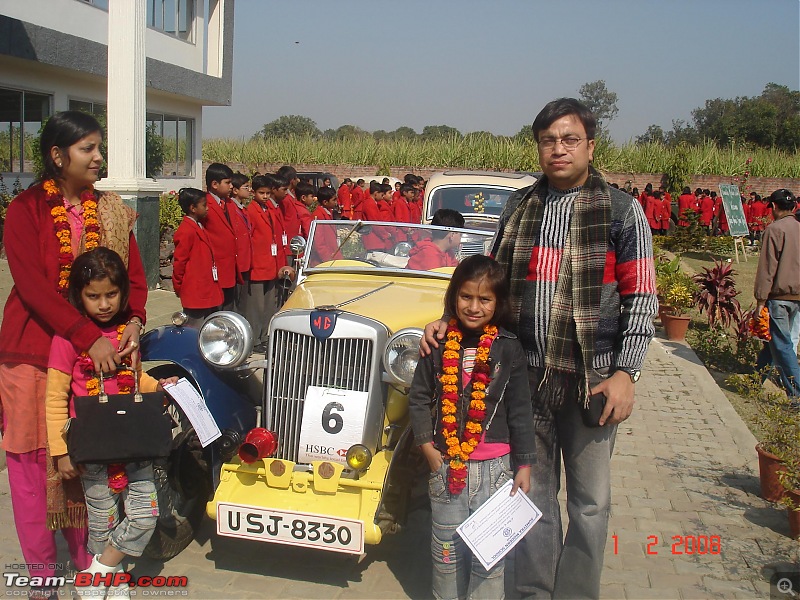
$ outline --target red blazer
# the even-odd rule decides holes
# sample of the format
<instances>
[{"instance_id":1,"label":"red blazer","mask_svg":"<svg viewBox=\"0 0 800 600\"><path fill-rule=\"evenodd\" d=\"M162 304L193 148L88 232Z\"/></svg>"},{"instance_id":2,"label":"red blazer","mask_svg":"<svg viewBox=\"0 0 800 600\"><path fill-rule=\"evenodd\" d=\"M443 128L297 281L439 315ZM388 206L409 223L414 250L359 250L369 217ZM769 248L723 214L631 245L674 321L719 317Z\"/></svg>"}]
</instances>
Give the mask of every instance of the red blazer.
<instances>
[{"instance_id":1,"label":"red blazer","mask_svg":"<svg viewBox=\"0 0 800 600\"><path fill-rule=\"evenodd\" d=\"M385 250L388 246L390 242L388 234L381 226L372 226L371 231L363 236L362 239L365 249L370 250ZM368 221L380 221L384 220L383 216L376 201L370 196L364 198L362 206L363 212L363 218Z\"/></svg>"},{"instance_id":2,"label":"red blazer","mask_svg":"<svg viewBox=\"0 0 800 600\"><path fill-rule=\"evenodd\" d=\"M646 196L646 203L644 212L650 227L653 229L661 229L661 212L663 207L660 200L652 196Z\"/></svg>"},{"instance_id":3,"label":"red blazer","mask_svg":"<svg viewBox=\"0 0 800 600\"><path fill-rule=\"evenodd\" d=\"M97 325L79 312L58 292L59 264L59 244L54 232L54 224L42 185L38 184L22 192L10 203L6 215L3 241L14 285L6 301L0 334L0 363L30 364L43 369L47 369L52 338L55 333L70 341L81 352L88 350L102 334ZM134 235L129 236L128 273L131 283L128 318L136 316L145 321L145 305L147 298L147 286L144 270Z\"/></svg>"},{"instance_id":4,"label":"red blazer","mask_svg":"<svg viewBox=\"0 0 800 600\"><path fill-rule=\"evenodd\" d=\"M233 220L228 218L234 216L230 207L232 203L229 199L223 199L223 206L220 206L212 193L207 193L208 214L204 226L209 239L214 250L215 260L218 270L219 282L222 288L226 289L234 287L239 279L237 267L237 245L235 231L232 224Z\"/></svg>"},{"instance_id":5,"label":"red blazer","mask_svg":"<svg viewBox=\"0 0 800 600\"><path fill-rule=\"evenodd\" d=\"M760 200L756 200L751 203L750 208L750 221L748 224L753 231L763 231L765 228L765 223L769 215L769 211L767 207L767 204Z\"/></svg>"},{"instance_id":6,"label":"red blazer","mask_svg":"<svg viewBox=\"0 0 800 600\"><path fill-rule=\"evenodd\" d=\"M408 203L410 213L411 223L417 224L421 224L422 210L421 203L416 201Z\"/></svg>"},{"instance_id":7,"label":"red blazer","mask_svg":"<svg viewBox=\"0 0 800 600\"><path fill-rule=\"evenodd\" d=\"M458 262L455 257L443 251L431 240L422 240L411 250L409 260L406 266L407 269L424 270L429 270L442 267L451 266L456 266Z\"/></svg>"},{"instance_id":8,"label":"red blazer","mask_svg":"<svg viewBox=\"0 0 800 600\"><path fill-rule=\"evenodd\" d=\"M278 270L286 264L286 258L285 249L282 243L283 230L276 216L281 211L275 207L274 213L269 206L264 207L255 200L248 205L247 209L253 229L253 244L254 250L251 274L251 281L271 281L278 278Z\"/></svg>"},{"instance_id":9,"label":"red blazer","mask_svg":"<svg viewBox=\"0 0 800 600\"><path fill-rule=\"evenodd\" d=\"M401 194L397 194L399 196L393 199L391 206L393 213L393 219L395 222L406 223L412 223L409 204Z\"/></svg>"},{"instance_id":10,"label":"red blazer","mask_svg":"<svg viewBox=\"0 0 800 600\"><path fill-rule=\"evenodd\" d=\"M696 206L697 202L695 196L692 194L681 194L678 199L678 219L679 217L678 225L684 227L689 225L688 221L682 218L686 210L696 210Z\"/></svg>"},{"instance_id":11,"label":"red blazer","mask_svg":"<svg viewBox=\"0 0 800 600\"><path fill-rule=\"evenodd\" d=\"M700 202L700 221L702 225L707 227L710 226L713 217L714 207L714 201L708 196L704 196Z\"/></svg>"},{"instance_id":12,"label":"red blazer","mask_svg":"<svg viewBox=\"0 0 800 600\"><path fill-rule=\"evenodd\" d=\"M670 219L672 211L671 200L668 194L661 200L662 208L660 217L662 230L668 230L670 225Z\"/></svg>"},{"instance_id":13,"label":"red blazer","mask_svg":"<svg viewBox=\"0 0 800 600\"><path fill-rule=\"evenodd\" d=\"M338 239L336 235L335 228L331 226L325 227L316 226L315 237L311 264L312 266L321 262L329 261L333 258L338 246ZM312 214L314 220L333 220L332 214L328 211L323 206L319 205ZM336 258L342 258L340 253Z\"/></svg>"},{"instance_id":14,"label":"red blazer","mask_svg":"<svg viewBox=\"0 0 800 600\"><path fill-rule=\"evenodd\" d=\"M288 240L300 234L301 228L301 220L296 206L297 200L291 193L288 193L279 203L283 219L283 224Z\"/></svg>"},{"instance_id":15,"label":"red blazer","mask_svg":"<svg viewBox=\"0 0 800 600\"><path fill-rule=\"evenodd\" d=\"M311 221L313 220L311 213L308 209L308 207L299 200L293 200L294 204L295 212L297 215L300 225L300 229L299 234L307 240L308 238Z\"/></svg>"},{"instance_id":16,"label":"red blazer","mask_svg":"<svg viewBox=\"0 0 800 600\"><path fill-rule=\"evenodd\" d=\"M174 235L173 276L172 282L175 293L180 298L182 307L189 309L206 309L223 305L223 292L219 281L214 281L212 269L215 263L214 249L206 229L200 227L195 220L185 215Z\"/></svg>"},{"instance_id":17,"label":"red blazer","mask_svg":"<svg viewBox=\"0 0 800 600\"><path fill-rule=\"evenodd\" d=\"M237 253L237 267L240 274L249 272L251 268L252 256L252 228L244 208L240 208L238 204L232 200L229 205L231 219L236 237Z\"/></svg>"},{"instance_id":18,"label":"red blazer","mask_svg":"<svg viewBox=\"0 0 800 600\"><path fill-rule=\"evenodd\" d=\"M351 192L347 184L342 184L337 191L337 199L343 219L353 219L352 208Z\"/></svg>"},{"instance_id":19,"label":"red blazer","mask_svg":"<svg viewBox=\"0 0 800 600\"><path fill-rule=\"evenodd\" d=\"M351 199L353 215L353 220L358 220L364 218L363 208L364 194L364 190L358 186L354 186L351 193Z\"/></svg>"}]
</instances>

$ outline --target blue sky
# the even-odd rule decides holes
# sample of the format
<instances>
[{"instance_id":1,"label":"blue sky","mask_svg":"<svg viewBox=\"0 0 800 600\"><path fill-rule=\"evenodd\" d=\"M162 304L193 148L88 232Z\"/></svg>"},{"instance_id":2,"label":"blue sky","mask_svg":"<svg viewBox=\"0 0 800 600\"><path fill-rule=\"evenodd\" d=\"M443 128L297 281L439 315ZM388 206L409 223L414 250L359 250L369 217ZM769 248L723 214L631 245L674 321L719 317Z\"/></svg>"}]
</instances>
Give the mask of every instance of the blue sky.
<instances>
[{"instance_id":1,"label":"blue sky","mask_svg":"<svg viewBox=\"0 0 800 600\"><path fill-rule=\"evenodd\" d=\"M621 143L642 133L653 123L670 130L672 119L690 120L692 109L715 97L758 96L769 81L800 90L800 2L796 0L299 0L235 0L233 105L204 109L204 137L248 137L280 115L297 114L313 118L322 130L350 123L370 131L409 126L420 132L425 125L451 125L464 133L481 130L511 136L531 120L547 101L562 96L577 96L581 84L601 79L618 95L618 116L608 124L613 138Z\"/></svg>"}]
</instances>

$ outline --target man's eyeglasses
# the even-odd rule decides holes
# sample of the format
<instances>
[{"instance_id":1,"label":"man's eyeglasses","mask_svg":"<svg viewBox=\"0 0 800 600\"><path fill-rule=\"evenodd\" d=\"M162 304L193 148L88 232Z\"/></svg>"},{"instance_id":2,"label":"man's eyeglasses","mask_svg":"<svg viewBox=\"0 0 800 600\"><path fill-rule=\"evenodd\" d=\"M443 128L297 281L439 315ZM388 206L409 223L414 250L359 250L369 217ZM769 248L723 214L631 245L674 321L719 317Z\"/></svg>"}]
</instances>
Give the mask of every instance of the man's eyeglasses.
<instances>
[{"instance_id":1,"label":"man's eyeglasses","mask_svg":"<svg viewBox=\"0 0 800 600\"><path fill-rule=\"evenodd\" d=\"M582 138L571 136L563 138L557 138L549 137L541 138L538 142L539 147L546 150L550 150L554 149L557 143L560 142L563 148L567 150L575 150L581 142L588 138Z\"/></svg>"}]
</instances>

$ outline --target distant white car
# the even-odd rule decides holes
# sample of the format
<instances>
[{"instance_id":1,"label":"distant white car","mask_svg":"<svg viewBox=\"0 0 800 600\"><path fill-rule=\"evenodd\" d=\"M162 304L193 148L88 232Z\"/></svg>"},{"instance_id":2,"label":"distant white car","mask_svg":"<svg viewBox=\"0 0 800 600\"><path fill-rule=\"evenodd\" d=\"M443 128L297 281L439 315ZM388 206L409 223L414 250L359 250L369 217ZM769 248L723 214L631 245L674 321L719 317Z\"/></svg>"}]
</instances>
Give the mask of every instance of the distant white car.
<instances>
[{"instance_id":1,"label":"distant white car","mask_svg":"<svg viewBox=\"0 0 800 600\"><path fill-rule=\"evenodd\" d=\"M422 223L430 223L436 210L443 208L456 210L465 217L466 228L477 229L493 229L509 197L514 191L534 184L537 180L537 176L526 173L514 173L471 171L447 171L433 174L426 185L423 206Z\"/></svg>"}]
</instances>

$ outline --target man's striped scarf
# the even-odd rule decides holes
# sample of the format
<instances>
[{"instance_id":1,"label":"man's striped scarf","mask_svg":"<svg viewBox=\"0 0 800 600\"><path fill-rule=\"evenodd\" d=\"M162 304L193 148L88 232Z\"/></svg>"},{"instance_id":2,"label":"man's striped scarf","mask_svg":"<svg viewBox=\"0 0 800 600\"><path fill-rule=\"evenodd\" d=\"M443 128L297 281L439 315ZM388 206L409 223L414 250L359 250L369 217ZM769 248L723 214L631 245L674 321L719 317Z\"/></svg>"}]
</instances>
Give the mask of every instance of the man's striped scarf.
<instances>
[{"instance_id":1,"label":"man's striped scarf","mask_svg":"<svg viewBox=\"0 0 800 600\"><path fill-rule=\"evenodd\" d=\"M611 225L611 198L609 188L600 174L590 166L589 177L574 200L572 216L561 262L548 325L544 375L539 390L539 401L556 411L572 393L585 406L588 402L596 335L599 323L601 296ZM512 331L519 332L532 322L524 316L534 305L534 282L528 280L527 275L532 253L542 227L545 200L548 193L547 177L542 177L510 216L504 230L496 258L506 268L509 279L512 307Z\"/></svg>"}]
</instances>

